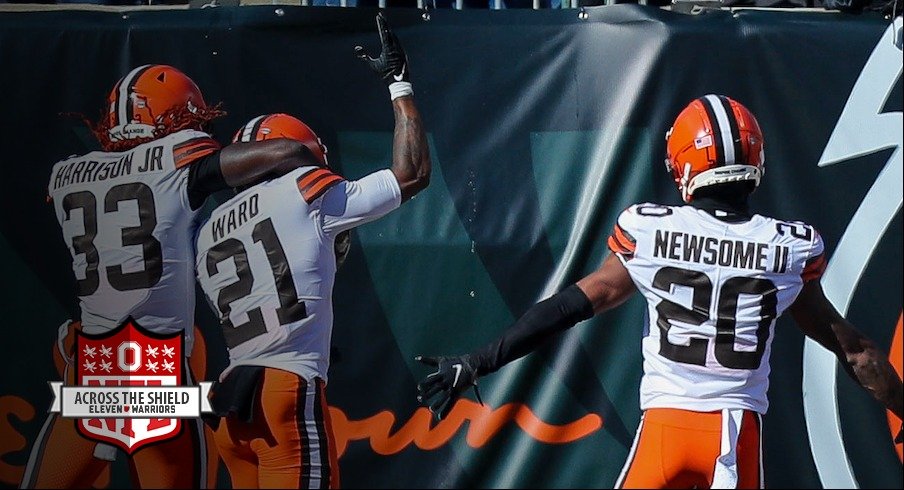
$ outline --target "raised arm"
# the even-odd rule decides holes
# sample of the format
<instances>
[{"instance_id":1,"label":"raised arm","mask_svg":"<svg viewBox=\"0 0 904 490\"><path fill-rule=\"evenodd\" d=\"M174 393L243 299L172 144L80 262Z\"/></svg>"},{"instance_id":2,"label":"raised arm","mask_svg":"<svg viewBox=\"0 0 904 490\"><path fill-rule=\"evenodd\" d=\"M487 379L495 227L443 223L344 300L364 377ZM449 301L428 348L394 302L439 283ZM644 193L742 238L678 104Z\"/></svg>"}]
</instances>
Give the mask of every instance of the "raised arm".
<instances>
[{"instance_id":1,"label":"raised arm","mask_svg":"<svg viewBox=\"0 0 904 490\"><path fill-rule=\"evenodd\" d=\"M542 346L557 334L596 314L618 306L628 299L634 291L635 287L626 268L614 254L610 254L599 269L572 285L531 307L496 340L469 354L451 357L428 357L418 356L418 360L437 369L418 385L418 401L429 402L430 410L439 418L444 418L461 394L476 383L477 378L496 371L506 364L524 356Z\"/></svg>"},{"instance_id":2,"label":"raised arm","mask_svg":"<svg viewBox=\"0 0 904 490\"><path fill-rule=\"evenodd\" d=\"M428 145L420 116L412 96L404 96L393 100L393 107L395 115L395 125L393 147L393 161L391 169L399 184L403 203L428 186L431 172L431 164Z\"/></svg>"},{"instance_id":3,"label":"raised arm","mask_svg":"<svg viewBox=\"0 0 904 490\"><path fill-rule=\"evenodd\" d=\"M857 382L900 419L904 418L902 414L902 403L904 403L904 391L901 380L889 362L887 355L844 318L838 312L825 296L819 280L814 280L805 284L800 294L790 308L791 313L802 332L836 355L845 371Z\"/></svg>"},{"instance_id":4,"label":"raised arm","mask_svg":"<svg viewBox=\"0 0 904 490\"><path fill-rule=\"evenodd\" d=\"M220 162L219 166L225 183L230 187L235 188L257 183L263 180L281 176L301 166L315 166L320 164L308 148L300 142L290 139L282 138L269 140L239 143L234 143L222 149L219 156Z\"/></svg>"},{"instance_id":5,"label":"raised arm","mask_svg":"<svg viewBox=\"0 0 904 490\"><path fill-rule=\"evenodd\" d=\"M376 21L381 43L381 53L376 59L367 55L363 47L357 45L355 49L357 57L367 64L388 86L393 105L395 123L391 169L399 184L403 203L428 186L431 169L431 164L426 136L419 112L414 101L408 59L398 39L390 29L382 14L377 14Z\"/></svg>"}]
</instances>

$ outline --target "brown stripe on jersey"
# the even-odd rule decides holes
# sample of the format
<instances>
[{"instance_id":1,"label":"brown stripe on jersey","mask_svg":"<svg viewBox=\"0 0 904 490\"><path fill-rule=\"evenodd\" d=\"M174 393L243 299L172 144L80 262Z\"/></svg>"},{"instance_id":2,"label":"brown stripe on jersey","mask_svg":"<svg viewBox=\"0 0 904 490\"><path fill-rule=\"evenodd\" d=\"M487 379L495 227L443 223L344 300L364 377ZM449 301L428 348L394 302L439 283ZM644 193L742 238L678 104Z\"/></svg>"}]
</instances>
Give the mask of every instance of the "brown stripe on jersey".
<instances>
[{"instance_id":1,"label":"brown stripe on jersey","mask_svg":"<svg viewBox=\"0 0 904 490\"><path fill-rule=\"evenodd\" d=\"M636 248L636 240L626 231L618 224L616 223L613 234L616 238L624 247L628 249L633 253Z\"/></svg>"},{"instance_id":2,"label":"brown stripe on jersey","mask_svg":"<svg viewBox=\"0 0 904 490\"><path fill-rule=\"evenodd\" d=\"M311 187L311 189L303 194L305 199L309 204L323 195L326 191L342 182L342 178L334 174L332 175L320 180Z\"/></svg>"},{"instance_id":3,"label":"brown stripe on jersey","mask_svg":"<svg viewBox=\"0 0 904 490\"><path fill-rule=\"evenodd\" d=\"M207 150L215 150L219 148L219 146L215 144L211 143L201 143L194 145L181 149L177 152L174 152L174 159L178 160L182 160L195 154Z\"/></svg>"},{"instance_id":4,"label":"brown stripe on jersey","mask_svg":"<svg viewBox=\"0 0 904 490\"><path fill-rule=\"evenodd\" d=\"M626 257L627 258L633 258L633 251L626 248L619 243L613 234L608 239L607 243L609 248L612 252Z\"/></svg>"},{"instance_id":5,"label":"brown stripe on jersey","mask_svg":"<svg viewBox=\"0 0 904 490\"><path fill-rule=\"evenodd\" d=\"M219 144L211 139L206 141L200 141L196 143L176 149L174 150L174 154L180 156L184 155L188 155L197 151L201 149L211 148L219 148Z\"/></svg>"},{"instance_id":6,"label":"brown stripe on jersey","mask_svg":"<svg viewBox=\"0 0 904 490\"><path fill-rule=\"evenodd\" d=\"M197 148L189 152L183 154L177 158L175 158L175 165L177 169L191 164L205 157L218 151L220 147L216 146L204 146L206 147Z\"/></svg>"},{"instance_id":7,"label":"brown stripe on jersey","mask_svg":"<svg viewBox=\"0 0 904 490\"><path fill-rule=\"evenodd\" d=\"M185 152L189 152L200 147L211 146L219 147L219 143L213 139L205 136L206 137L197 137L179 144L174 147L173 151L174 155L179 155Z\"/></svg>"},{"instance_id":8,"label":"brown stripe on jersey","mask_svg":"<svg viewBox=\"0 0 904 490\"><path fill-rule=\"evenodd\" d=\"M608 239L607 243L609 247L613 252L630 258L634 255L636 248L636 240L617 223L616 222L612 233Z\"/></svg>"},{"instance_id":9,"label":"brown stripe on jersey","mask_svg":"<svg viewBox=\"0 0 904 490\"><path fill-rule=\"evenodd\" d=\"M613 252L616 253L622 253L623 249L618 243L613 236L609 236L607 240L607 244L609 249Z\"/></svg>"},{"instance_id":10,"label":"brown stripe on jersey","mask_svg":"<svg viewBox=\"0 0 904 490\"><path fill-rule=\"evenodd\" d=\"M808 260L801 275L804 283L821 278L826 268L827 264L825 253L821 253L821 254Z\"/></svg>"},{"instance_id":11,"label":"brown stripe on jersey","mask_svg":"<svg viewBox=\"0 0 904 490\"><path fill-rule=\"evenodd\" d=\"M317 179L325 175L329 175L330 173L327 169L318 168L304 174L297 179L297 183L300 190L307 188Z\"/></svg>"},{"instance_id":12,"label":"brown stripe on jersey","mask_svg":"<svg viewBox=\"0 0 904 490\"><path fill-rule=\"evenodd\" d=\"M316 169L300 177L297 181L297 185L305 201L309 204L324 194L327 190L343 181L344 179L328 170L324 169Z\"/></svg>"},{"instance_id":13,"label":"brown stripe on jersey","mask_svg":"<svg viewBox=\"0 0 904 490\"><path fill-rule=\"evenodd\" d=\"M220 146L217 141L209 137L198 137L175 146L173 150L174 160L176 168L180 168L194 162L219 150Z\"/></svg>"}]
</instances>

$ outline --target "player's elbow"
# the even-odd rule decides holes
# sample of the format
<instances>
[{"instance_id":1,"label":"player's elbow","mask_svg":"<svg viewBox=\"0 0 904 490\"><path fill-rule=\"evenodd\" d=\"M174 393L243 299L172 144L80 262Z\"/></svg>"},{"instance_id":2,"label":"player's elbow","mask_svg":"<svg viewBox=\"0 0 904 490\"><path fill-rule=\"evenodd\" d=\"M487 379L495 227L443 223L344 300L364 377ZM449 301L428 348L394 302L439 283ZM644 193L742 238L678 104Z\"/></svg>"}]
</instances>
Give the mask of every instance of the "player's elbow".
<instances>
[{"instance_id":1,"label":"player's elbow","mask_svg":"<svg viewBox=\"0 0 904 490\"><path fill-rule=\"evenodd\" d=\"M430 170L429 157L427 157L426 165L422 164L416 170L400 175L393 169L398 180L403 202L408 200L428 187L430 182Z\"/></svg>"},{"instance_id":2,"label":"player's elbow","mask_svg":"<svg viewBox=\"0 0 904 490\"><path fill-rule=\"evenodd\" d=\"M412 188L414 191L414 193L418 193L425 189L429 186L430 180L430 175L429 162L426 166L422 165L419 169L414 178L412 184Z\"/></svg>"}]
</instances>

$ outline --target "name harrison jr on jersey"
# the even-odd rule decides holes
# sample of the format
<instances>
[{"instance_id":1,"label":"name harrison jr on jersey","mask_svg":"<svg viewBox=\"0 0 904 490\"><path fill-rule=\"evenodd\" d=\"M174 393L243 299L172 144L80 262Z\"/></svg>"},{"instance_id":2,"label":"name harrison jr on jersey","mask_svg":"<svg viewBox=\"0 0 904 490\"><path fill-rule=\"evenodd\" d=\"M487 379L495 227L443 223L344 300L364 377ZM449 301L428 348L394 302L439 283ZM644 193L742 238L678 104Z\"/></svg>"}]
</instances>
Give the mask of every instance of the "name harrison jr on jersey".
<instances>
[{"instance_id":1,"label":"name harrison jr on jersey","mask_svg":"<svg viewBox=\"0 0 904 490\"><path fill-rule=\"evenodd\" d=\"M658 258L744 269L783 273L787 272L790 252L790 247L778 245L771 245L775 250L770 270L768 256L770 244L701 236L677 231L656 230L653 255Z\"/></svg>"},{"instance_id":2,"label":"name harrison jr on jersey","mask_svg":"<svg viewBox=\"0 0 904 490\"><path fill-rule=\"evenodd\" d=\"M104 160L96 160L80 159L59 167L54 178L53 189L55 190L68 185L80 183L102 181L130 175L135 171L142 173L159 171L163 170L162 160L164 152L164 146L154 146L145 149L144 159L140 166L133 166L134 151L123 154L118 159Z\"/></svg>"}]
</instances>

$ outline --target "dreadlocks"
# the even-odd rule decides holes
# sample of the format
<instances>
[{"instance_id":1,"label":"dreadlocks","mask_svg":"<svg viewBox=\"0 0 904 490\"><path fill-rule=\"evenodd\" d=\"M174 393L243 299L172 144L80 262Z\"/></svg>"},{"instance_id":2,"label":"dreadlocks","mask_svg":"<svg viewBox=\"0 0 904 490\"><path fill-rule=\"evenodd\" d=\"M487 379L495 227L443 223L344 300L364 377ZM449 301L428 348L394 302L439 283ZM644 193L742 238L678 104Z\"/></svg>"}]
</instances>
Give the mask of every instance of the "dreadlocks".
<instances>
[{"instance_id":1,"label":"dreadlocks","mask_svg":"<svg viewBox=\"0 0 904 490\"><path fill-rule=\"evenodd\" d=\"M106 114L102 115L96 124L81 115L81 117L100 143L104 151L113 152L126 151L137 146L185 129L204 129L209 122L216 118L226 115L225 111L221 110L221 103L211 108L201 107L190 107L186 105L182 105L168 109L163 115L158 118L154 130L153 137L125 139L113 139L110 134L113 124L110 116Z\"/></svg>"}]
</instances>

